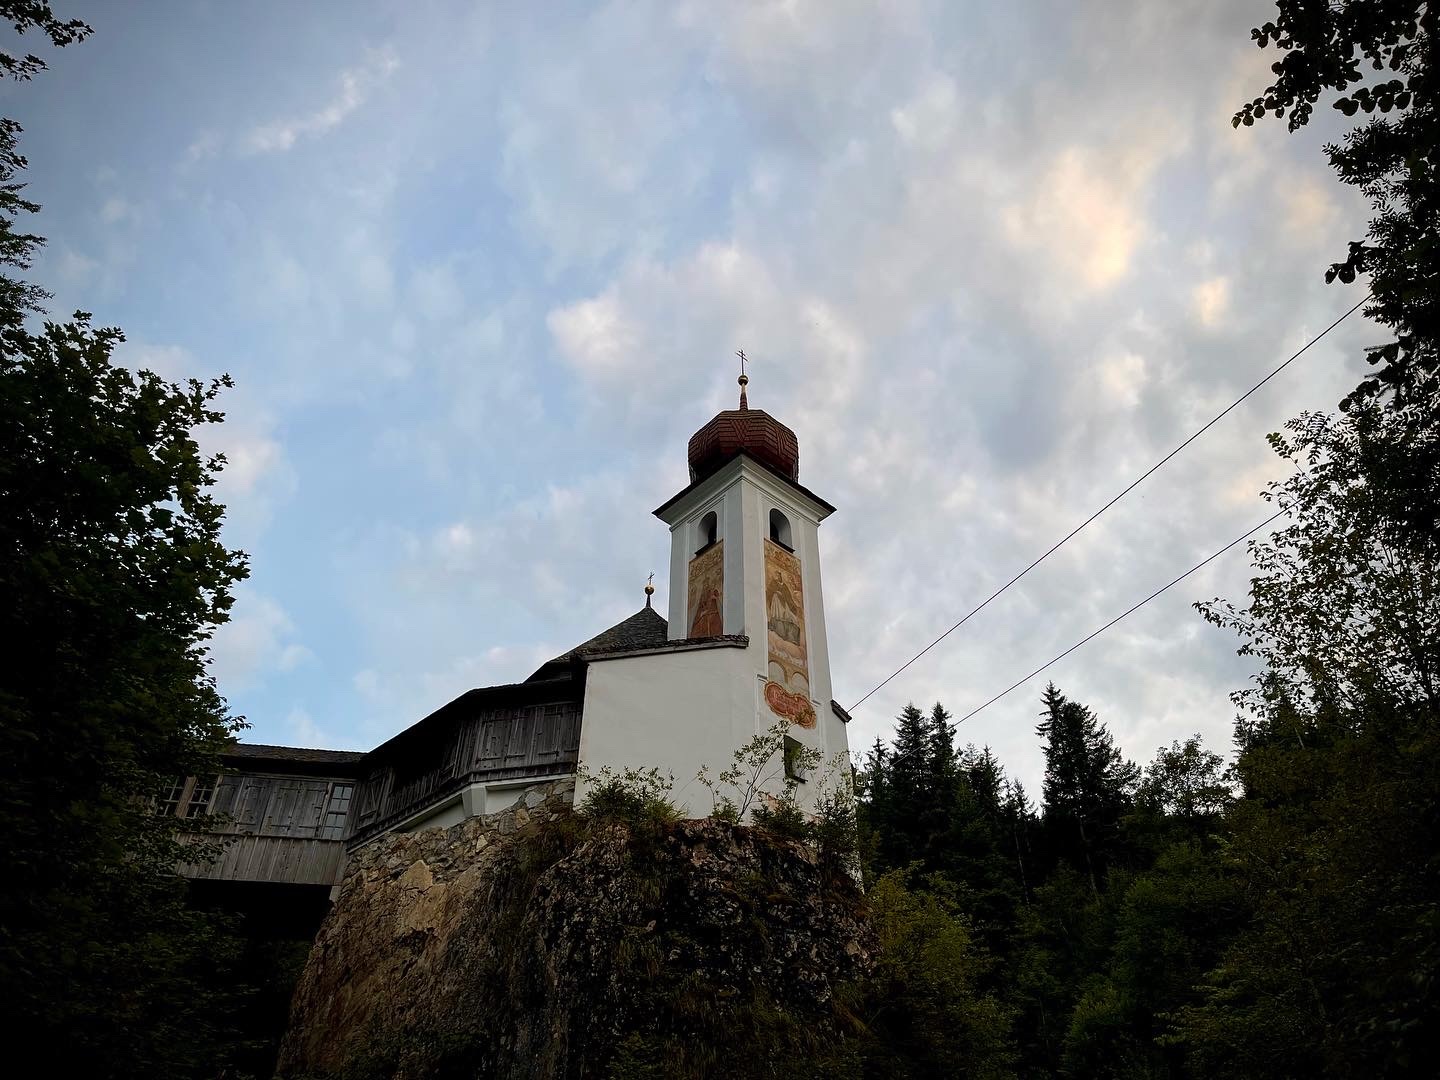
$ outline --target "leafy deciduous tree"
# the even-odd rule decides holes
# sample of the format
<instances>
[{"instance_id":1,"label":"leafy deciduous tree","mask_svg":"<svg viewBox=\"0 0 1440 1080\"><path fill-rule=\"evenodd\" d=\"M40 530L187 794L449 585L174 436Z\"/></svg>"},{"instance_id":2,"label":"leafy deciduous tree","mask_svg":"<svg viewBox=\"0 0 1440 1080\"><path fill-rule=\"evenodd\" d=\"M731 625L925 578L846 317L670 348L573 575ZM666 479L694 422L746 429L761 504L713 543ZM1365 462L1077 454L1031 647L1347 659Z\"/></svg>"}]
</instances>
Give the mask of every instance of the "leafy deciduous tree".
<instances>
[{"instance_id":1,"label":"leafy deciduous tree","mask_svg":"<svg viewBox=\"0 0 1440 1080\"><path fill-rule=\"evenodd\" d=\"M1176 1011L1174 1040L1187 1046L1199 1071L1213 1077L1423 1075L1433 1068L1433 1033L1440 1029L1440 840L1440 538L1416 530L1392 512L1397 481L1392 465L1408 453L1430 458L1440 433L1370 402L1357 404L1340 420L1306 414L1272 441L1298 468L1269 494L1290 511L1290 525L1251 547L1257 570L1247 608L1216 602L1201 606L1207 618L1242 635L1244 651L1265 664L1255 685L1235 696L1243 711L1237 730L1242 795L1226 813L1225 870L1235 881L1248 916L1205 981L1204 1000Z\"/></svg>"},{"instance_id":2,"label":"leafy deciduous tree","mask_svg":"<svg viewBox=\"0 0 1440 1080\"><path fill-rule=\"evenodd\" d=\"M1280 54L1272 69L1275 81L1234 115L1234 123L1249 125L1269 115L1287 117L1291 132L1307 124L1322 96L1333 94L1332 106L1351 117L1363 111L1369 119L1349 132L1341 144L1327 145L1326 153L1342 182L1360 188L1375 211L1366 240L1351 242L1346 259L1331 266L1326 279L1349 283L1366 273L1373 299L1366 313L1395 332L1395 339L1368 352L1375 369L1346 400L1354 404L1378 394L1390 394L1399 408L1433 409L1440 386L1440 79L1435 64L1440 12L1425 0L1277 0L1275 17L1250 32L1260 48L1274 47Z\"/></svg>"}]
</instances>

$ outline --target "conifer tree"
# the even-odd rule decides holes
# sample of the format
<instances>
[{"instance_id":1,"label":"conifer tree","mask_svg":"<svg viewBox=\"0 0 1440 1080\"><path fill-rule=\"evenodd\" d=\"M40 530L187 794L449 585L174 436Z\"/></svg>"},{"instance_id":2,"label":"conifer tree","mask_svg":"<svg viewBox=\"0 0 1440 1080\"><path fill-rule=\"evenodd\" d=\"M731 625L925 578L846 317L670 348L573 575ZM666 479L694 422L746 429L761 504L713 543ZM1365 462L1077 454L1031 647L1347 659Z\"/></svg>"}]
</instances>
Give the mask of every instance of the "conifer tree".
<instances>
[{"instance_id":1,"label":"conifer tree","mask_svg":"<svg viewBox=\"0 0 1440 1080\"><path fill-rule=\"evenodd\" d=\"M1058 857L1071 862L1087 876L1093 892L1099 893L1100 879L1116 844L1119 821L1131 802L1139 771L1114 745L1108 730L1085 705L1067 699L1051 682L1042 697L1045 707L1037 732L1045 741L1046 769L1043 784L1043 818Z\"/></svg>"},{"instance_id":2,"label":"conifer tree","mask_svg":"<svg viewBox=\"0 0 1440 1080\"><path fill-rule=\"evenodd\" d=\"M921 819L926 807L932 748L927 717L915 705L907 704L898 718L893 747L887 758L883 781L886 793L883 818L877 823L877 839L881 857L886 867L902 867L923 857L925 847Z\"/></svg>"},{"instance_id":3,"label":"conifer tree","mask_svg":"<svg viewBox=\"0 0 1440 1080\"><path fill-rule=\"evenodd\" d=\"M1034 869L1034 860L1031 843L1037 820L1033 805L1022 783L1018 780L1005 780L1002 807L1002 819L1008 832L1009 852L1013 856L1016 874L1023 900L1029 901Z\"/></svg>"}]
</instances>

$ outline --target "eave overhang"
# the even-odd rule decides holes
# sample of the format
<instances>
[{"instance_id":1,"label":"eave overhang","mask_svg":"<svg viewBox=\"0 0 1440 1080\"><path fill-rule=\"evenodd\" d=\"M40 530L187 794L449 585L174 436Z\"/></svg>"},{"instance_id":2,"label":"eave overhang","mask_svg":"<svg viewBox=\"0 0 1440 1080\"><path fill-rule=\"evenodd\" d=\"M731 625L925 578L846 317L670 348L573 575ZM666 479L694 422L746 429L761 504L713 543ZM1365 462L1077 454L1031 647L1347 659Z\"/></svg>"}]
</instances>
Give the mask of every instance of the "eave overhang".
<instances>
[{"instance_id":1,"label":"eave overhang","mask_svg":"<svg viewBox=\"0 0 1440 1080\"><path fill-rule=\"evenodd\" d=\"M751 454L742 451L715 472L689 485L666 501L653 511L654 515L669 524L674 524L668 512L695 493L705 491L717 491L731 482L737 473L742 472L747 464L800 496L809 503L817 521L822 521L835 511L835 507L798 482L787 477Z\"/></svg>"}]
</instances>

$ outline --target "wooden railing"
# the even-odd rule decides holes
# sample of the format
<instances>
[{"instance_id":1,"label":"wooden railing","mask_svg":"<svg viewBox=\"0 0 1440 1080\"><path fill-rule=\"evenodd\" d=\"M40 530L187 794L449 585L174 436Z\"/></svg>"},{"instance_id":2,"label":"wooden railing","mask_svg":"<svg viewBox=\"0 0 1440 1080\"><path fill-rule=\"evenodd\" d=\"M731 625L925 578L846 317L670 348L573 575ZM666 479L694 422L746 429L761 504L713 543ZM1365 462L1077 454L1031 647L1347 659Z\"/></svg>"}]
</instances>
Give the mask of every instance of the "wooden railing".
<instances>
[{"instance_id":1,"label":"wooden railing","mask_svg":"<svg viewBox=\"0 0 1440 1080\"><path fill-rule=\"evenodd\" d=\"M372 772L360 783L351 817L351 843L361 842L460 789L480 781L552 775L572 770L578 758L581 709L579 701L567 701L488 709L463 717L435 734L419 731L411 741L397 744L388 763L377 762Z\"/></svg>"}]
</instances>

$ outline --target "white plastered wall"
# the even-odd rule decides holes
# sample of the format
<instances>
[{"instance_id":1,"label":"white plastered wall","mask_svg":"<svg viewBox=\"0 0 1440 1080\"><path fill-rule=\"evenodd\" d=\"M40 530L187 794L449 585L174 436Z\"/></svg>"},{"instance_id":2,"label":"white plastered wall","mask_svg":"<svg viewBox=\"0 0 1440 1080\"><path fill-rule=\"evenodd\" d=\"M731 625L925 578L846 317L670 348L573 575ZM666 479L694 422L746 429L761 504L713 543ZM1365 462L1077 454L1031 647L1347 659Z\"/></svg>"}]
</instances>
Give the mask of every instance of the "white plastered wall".
<instances>
[{"instance_id":1,"label":"white plastered wall","mask_svg":"<svg viewBox=\"0 0 1440 1080\"><path fill-rule=\"evenodd\" d=\"M577 806L583 800L589 783L605 767L617 773L629 768L655 768L674 777L673 799L688 816L704 817L713 810L711 793L694 778L703 765L714 777L731 765L737 749L777 721L762 704L763 679L755 677L751 650L730 645L598 660L588 667L579 753L581 770L576 789ZM800 808L812 812L823 788L834 789L838 781L834 758L846 749L845 726L826 703L813 732L791 726L791 736L827 751L819 769L796 789ZM784 788L783 763L778 753L766 771L762 790L778 796Z\"/></svg>"},{"instance_id":2,"label":"white plastered wall","mask_svg":"<svg viewBox=\"0 0 1440 1080\"><path fill-rule=\"evenodd\" d=\"M576 792L577 804L582 801L591 778L607 767L614 771L654 767L675 777L673 797L691 816L705 816L712 811L710 795L694 778L703 765L715 775L729 766L735 749L755 734L755 708L747 651L737 647L715 647L648 654L595 661L588 666L579 752L581 773Z\"/></svg>"}]
</instances>

